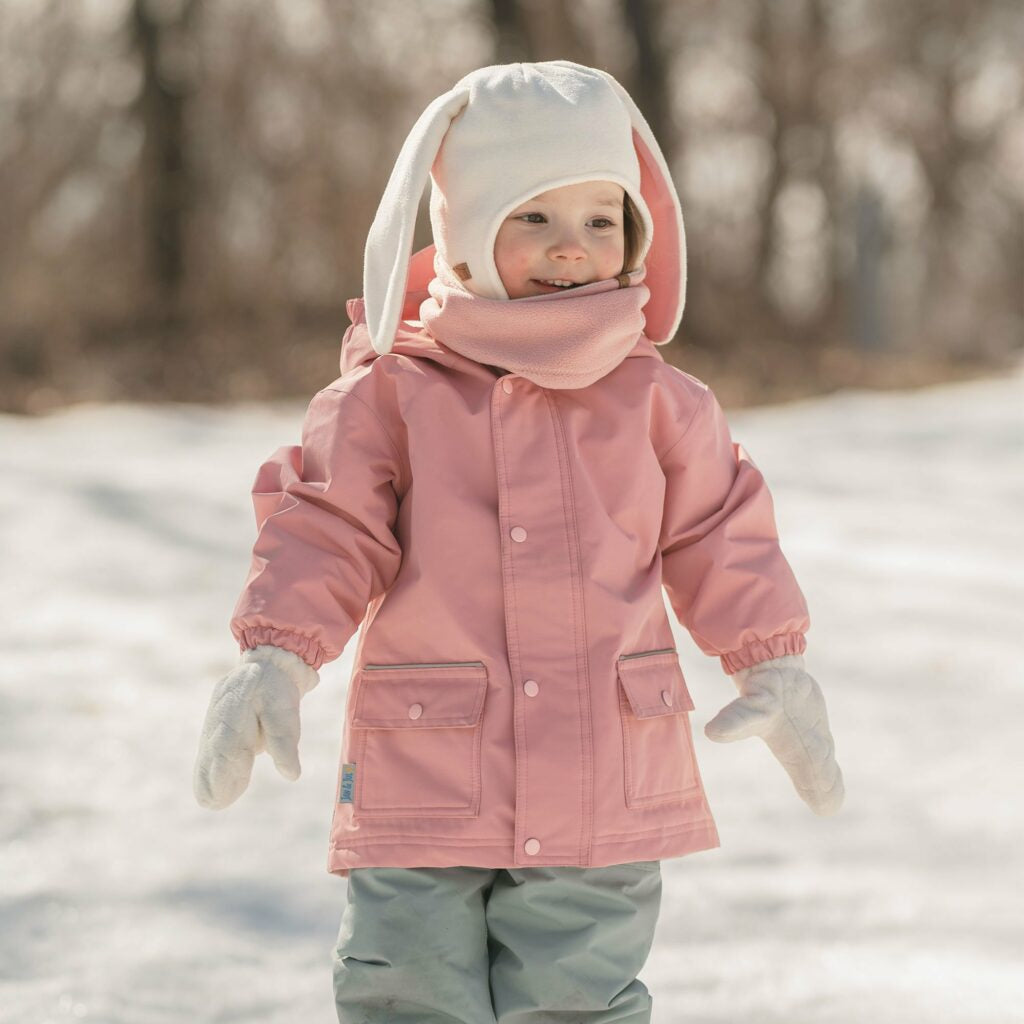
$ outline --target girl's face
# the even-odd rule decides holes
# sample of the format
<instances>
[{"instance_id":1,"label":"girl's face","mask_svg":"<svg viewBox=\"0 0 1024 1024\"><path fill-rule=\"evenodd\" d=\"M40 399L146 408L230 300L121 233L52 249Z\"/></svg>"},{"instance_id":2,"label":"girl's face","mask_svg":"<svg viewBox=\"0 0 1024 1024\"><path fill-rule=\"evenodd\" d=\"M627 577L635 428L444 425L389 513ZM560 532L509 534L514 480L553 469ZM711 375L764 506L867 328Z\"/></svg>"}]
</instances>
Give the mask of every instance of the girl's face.
<instances>
[{"instance_id":1,"label":"girl's face","mask_svg":"<svg viewBox=\"0 0 1024 1024\"><path fill-rule=\"evenodd\" d=\"M502 223L495 240L494 257L499 276L511 300L567 289L547 282L558 281L576 286L614 277L623 272L624 254L623 204L624 188L609 181L589 181L555 188L535 196L512 211Z\"/></svg>"}]
</instances>

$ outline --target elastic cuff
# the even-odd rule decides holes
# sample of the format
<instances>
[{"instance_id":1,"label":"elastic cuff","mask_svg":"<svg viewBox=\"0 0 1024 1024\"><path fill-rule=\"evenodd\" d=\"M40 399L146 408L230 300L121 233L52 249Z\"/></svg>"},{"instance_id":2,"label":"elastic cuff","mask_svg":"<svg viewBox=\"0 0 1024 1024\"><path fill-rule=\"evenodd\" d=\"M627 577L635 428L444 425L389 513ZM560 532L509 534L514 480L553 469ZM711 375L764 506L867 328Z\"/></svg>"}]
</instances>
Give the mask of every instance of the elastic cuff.
<instances>
[{"instance_id":1,"label":"elastic cuff","mask_svg":"<svg viewBox=\"0 0 1024 1024\"><path fill-rule=\"evenodd\" d=\"M720 660L724 671L729 675L762 662L790 654L803 654L806 649L805 634L798 632L773 635L763 640L751 641L738 649L720 656Z\"/></svg>"},{"instance_id":2,"label":"elastic cuff","mask_svg":"<svg viewBox=\"0 0 1024 1024\"><path fill-rule=\"evenodd\" d=\"M240 650L245 651L263 645L268 645L289 651L297 655L314 670L319 670L325 660L329 660L326 652L317 640L291 631L265 626L243 628L238 635Z\"/></svg>"}]
</instances>

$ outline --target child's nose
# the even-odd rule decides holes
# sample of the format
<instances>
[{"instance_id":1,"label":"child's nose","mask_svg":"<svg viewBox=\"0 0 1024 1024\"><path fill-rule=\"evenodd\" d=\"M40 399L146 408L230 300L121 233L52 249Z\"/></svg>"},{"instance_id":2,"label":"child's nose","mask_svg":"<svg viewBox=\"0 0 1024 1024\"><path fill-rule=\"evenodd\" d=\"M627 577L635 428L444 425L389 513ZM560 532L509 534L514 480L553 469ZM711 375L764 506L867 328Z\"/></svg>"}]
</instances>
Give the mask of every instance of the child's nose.
<instances>
[{"instance_id":1,"label":"child's nose","mask_svg":"<svg viewBox=\"0 0 1024 1024\"><path fill-rule=\"evenodd\" d=\"M566 232L559 236L552 244L549 249L549 256L553 258L570 259L581 259L586 257L586 250L577 234L570 232Z\"/></svg>"}]
</instances>

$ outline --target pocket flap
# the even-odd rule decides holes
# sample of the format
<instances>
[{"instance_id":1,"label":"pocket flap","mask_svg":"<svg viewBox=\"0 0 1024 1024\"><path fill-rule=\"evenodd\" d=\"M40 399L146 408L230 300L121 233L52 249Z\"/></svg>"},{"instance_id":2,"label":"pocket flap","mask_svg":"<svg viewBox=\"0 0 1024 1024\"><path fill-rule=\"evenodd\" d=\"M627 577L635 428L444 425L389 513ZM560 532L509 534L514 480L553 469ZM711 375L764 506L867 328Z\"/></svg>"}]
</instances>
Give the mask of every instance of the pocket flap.
<instances>
[{"instance_id":1,"label":"pocket flap","mask_svg":"<svg viewBox=\"0 0 1024 1024\"><path fill-rule=\"evenodd\" d=\"M618 677L636 718L646 718L694 710L694 704L686 686L675 650L629 656L621 656L618 660Z\"/></svg>"},{"instance_id":2,"label":"pocket flap","mask_svg":"<svg viewBox=\"0 0 1024 1024\"><path fill-rule=\"evenodd\" d=\"M485 699L487 683L486 667L479 662L462 665L438 667L383 667L361 670L351 725L357 728L417 728L472 727L479 723Z\"/></svg>"}]
</instances>

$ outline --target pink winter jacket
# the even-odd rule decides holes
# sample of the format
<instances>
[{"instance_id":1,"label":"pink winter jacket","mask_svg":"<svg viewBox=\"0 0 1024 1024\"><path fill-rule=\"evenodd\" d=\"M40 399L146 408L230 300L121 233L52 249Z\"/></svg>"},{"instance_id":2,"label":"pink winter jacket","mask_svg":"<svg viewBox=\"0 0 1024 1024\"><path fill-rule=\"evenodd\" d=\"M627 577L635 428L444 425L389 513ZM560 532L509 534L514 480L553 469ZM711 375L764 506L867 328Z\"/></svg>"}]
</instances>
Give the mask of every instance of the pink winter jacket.
<instances>
[{"instance_id":1,"label":"pink winter jacket","mask_svg":"<svg viewBox=\"0 0 1024 1024\"><path fill-rule=\"evenodd\" d=\"M230 623L242 650L268 643L293 651L315 668L338 657L361 625L349 691L327 869L345 877L354 866L596 866L680 856L720 845L694 754L689 712L694 708L677 657L663 595L705 654L719 656L725 672L805 649L806 603L779 546L769 489L744 449L733 443L722 411L708 386L668 364L645 335L615 369L585 389L544 389L519 375L498 373L439 344L424 330L402 323L390 354L378 356L370 344L362 299L352 299L342 355L342 375L309 403L300 446L282 447L261 467L252 490L259 531L250 572Z\"/></svg>"}]
</instances>

